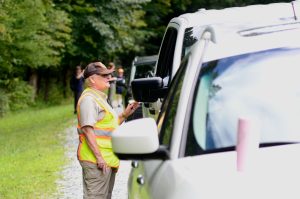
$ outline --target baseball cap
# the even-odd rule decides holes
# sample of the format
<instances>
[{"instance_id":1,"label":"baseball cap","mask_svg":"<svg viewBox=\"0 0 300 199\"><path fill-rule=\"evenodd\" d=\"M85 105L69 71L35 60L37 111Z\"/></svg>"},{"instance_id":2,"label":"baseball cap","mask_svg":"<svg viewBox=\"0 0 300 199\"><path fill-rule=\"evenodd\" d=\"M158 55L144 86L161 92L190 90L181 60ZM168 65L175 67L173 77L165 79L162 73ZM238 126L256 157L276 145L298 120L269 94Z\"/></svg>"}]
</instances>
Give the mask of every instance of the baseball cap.
<instances>
[{"instance_id":1,"label":"baseball cap","mask_svg":"<svg viewBox=\"0 0 300 199\"><path fill-rule=\"evenodd\" d=\"M88 64L85 69L83 75L85 79L92 75L96 74L101 75L111 74L111 73L115 71L115 68L113 67L109 69L102 63L100 62L95 62Z\"/></svg>"}]
</instances>

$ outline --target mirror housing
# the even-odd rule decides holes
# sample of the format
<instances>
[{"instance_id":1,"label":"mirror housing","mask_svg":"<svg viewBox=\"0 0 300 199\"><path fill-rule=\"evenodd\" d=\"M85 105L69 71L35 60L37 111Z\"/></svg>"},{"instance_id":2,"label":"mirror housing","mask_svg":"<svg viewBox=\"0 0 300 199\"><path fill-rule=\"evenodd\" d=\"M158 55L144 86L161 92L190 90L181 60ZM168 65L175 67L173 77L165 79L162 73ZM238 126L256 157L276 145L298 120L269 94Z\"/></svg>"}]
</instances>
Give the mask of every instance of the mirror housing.
<instances>
[{"instance_id":1,"label":"mirror housing","mask_svg":"<svg viewBox=\"0 0 300 199\"><path fill-rule=\"evenodd\" d=\"M124 123L117 128L112 134L112 144L114 152L122 154L139 154L152 153L156 151L159 147L159 143L158 136L157 126L153 118L143 118Z\"/></svg>"},{"instance_id":2,"label":"mirror housing","mask_svg":"<svg viewBox=\"0 0 300 199\"><path fill-rule=\"evenodd\" d=\"M165 159L169 157L168 150L164 149L163 147L159 147L159 142L157 126L155 120L152 118L143 118L124 123L118 127L112 134L112 146L114 151L120 159L129 159L133 160L150 159Z\"/></svg>"},{"instance_id":3,"label":"mirror housing","mask_svg":"<svg viewBox=\"0 0 300 199\"><path fill-rule=\"evenodd\" d=\"M134 79L131 83L131 85L133 97L136 101L141 102L154 102L158 100L160 98L164 98L167 92L168 87L164 87L164 83L162 78L158 77L150 77L152 78L148 78Z\"/></svg>"},{"instance_id":4,"label":"mirror housing","mask_svg":"<svg viewBox=\"0 0 300 199\"><path fill-rule=\"evenodd\" d=\"M169 151L165 146L159 146L159 147L156 151L152 153L142 154L122 154L116 153L119 159L124 160L165 160L169 159L170 156Z\"/></svg>"}]
</instances>

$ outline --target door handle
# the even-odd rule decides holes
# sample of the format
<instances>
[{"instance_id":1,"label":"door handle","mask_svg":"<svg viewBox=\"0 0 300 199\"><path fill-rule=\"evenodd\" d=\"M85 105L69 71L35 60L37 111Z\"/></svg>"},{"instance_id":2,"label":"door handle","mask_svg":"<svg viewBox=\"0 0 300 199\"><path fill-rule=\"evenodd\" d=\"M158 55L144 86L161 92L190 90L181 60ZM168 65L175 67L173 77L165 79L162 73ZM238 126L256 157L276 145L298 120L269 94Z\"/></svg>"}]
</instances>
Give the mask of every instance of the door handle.
<instances>
[{"instance_id":1,"label":"door handle","mask_svg":"<svg viewBox=\"0 0 300 199\"><path fill-rule=\"evenodd\" d=\"M139 162L137 161L132 161L131 164L132 168L138 168L139 164Z\"/></svg>"},{"instance_id":2,"label":"door handle","mask_svg":"<svg viewBox=\"0 0 300 199\"><path fill-rule=\"evenodd\" d=\"M141 175L138 175L137 179L137 183L141 185L144 185L145 183L145 181L143 175L139 174Z\"/></svg>"}]
</instances>

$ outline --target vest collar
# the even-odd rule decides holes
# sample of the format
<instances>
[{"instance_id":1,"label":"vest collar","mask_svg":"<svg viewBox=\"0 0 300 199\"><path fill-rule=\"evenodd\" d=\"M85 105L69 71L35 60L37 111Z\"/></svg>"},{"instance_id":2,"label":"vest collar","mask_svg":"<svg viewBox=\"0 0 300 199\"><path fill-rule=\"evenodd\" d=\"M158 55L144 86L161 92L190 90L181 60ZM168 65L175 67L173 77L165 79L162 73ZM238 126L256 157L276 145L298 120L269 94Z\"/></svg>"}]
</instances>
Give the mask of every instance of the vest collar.
<instances>
[{"instance_id":1,"label":"vest collar","mask_svg":"<svg viewBox=\"0 0 300 199\"><path fill-rule=\"evenodd\" d=\"M105 93L98 90L90 87L89 89L90 89L97 93L98 94L100 94L98 95L106 101L108 97Z\"/></svg>"}]
</instances>

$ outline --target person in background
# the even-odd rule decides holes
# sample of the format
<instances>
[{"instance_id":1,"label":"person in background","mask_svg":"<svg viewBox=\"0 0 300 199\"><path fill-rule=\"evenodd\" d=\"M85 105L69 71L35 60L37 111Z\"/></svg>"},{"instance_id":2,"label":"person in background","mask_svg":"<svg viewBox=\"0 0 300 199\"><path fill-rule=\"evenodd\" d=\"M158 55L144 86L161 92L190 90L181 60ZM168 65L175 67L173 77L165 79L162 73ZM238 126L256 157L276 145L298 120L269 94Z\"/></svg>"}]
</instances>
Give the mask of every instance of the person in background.
<instances>
[{"instance_id":1,"label":"person in background","mask_svg":"<svg viewBox=\"0 0 300 199\"><path fill-rule=\"evenodd\" d=\"M74 94L74 111L75 115L77 113L76 109L79 98L81 95L83 91L84 87L84 82L83 71L80 65L76 66L75 74L72 75L70 82L70 87Z\"/></svg>"},{"instance_id":2,"label":"person in background","mask_svg":"<svg viewBox=\"0 0 300 199\"><path fill-rule=\"evenodd\" d=\"M123 102L123 94L126 88L124 73L124 69L120 66L117 71L116 88L116 95L117 99L118 107L121 107Z\"/></svg>"},{"instance_id":3,"label":"person in background","mask_svg":"<svg viewBox=\"0 0 300 199\"><path fill-rule=\"evenodd\" d=\"M111 106L112 105L113 97L114 99L115 88L116 84L115 86L115 78L111 78L110 82L110 86L108 90L108 102ZM115 64L113 62L109 62L107 68L110 69L112 68L115 69Z\"/></svg>"},{"instance_id":4,"label":"person in background","mask_svg":"<svg viewBox=\"0 0 300 199\"><path fill-rule=\"evenodd\" d=\"M77 128L79 136L78 159L82 168L83 180L83 187L84 199L110 199L111 197L115 179L115 175L119 166L119 160L112 150L111 136L116 128L139 107L139 102L134 102L128 105L122 113L118 115L112 107L107 102L107 96L104 92L109 89L112 76L113 68L108 69L103 63L99 62L89 63L84 72L84 77L87 81L87 87L83 92L79 100L77 108L78 124Z\"/></svg>"}]
</instances>

